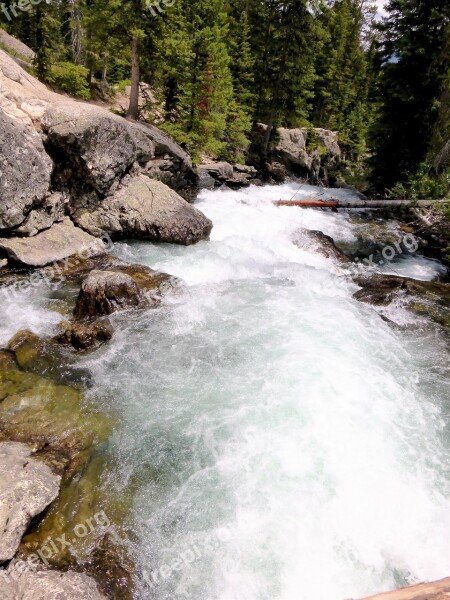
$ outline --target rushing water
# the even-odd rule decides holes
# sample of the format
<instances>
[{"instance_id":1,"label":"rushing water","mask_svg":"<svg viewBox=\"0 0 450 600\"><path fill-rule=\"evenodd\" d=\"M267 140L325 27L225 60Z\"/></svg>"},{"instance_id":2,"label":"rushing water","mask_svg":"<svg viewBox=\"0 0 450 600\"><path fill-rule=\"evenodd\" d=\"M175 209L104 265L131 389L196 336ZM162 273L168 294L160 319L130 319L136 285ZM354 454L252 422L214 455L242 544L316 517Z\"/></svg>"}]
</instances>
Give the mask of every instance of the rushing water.
<instances>
[{"instance_id":1,"label":"rushing water","mask_svg":"<svg viewBox=\"0 0 450 600\"><path fill-rule=\"evenodd\" d=\"M357 239L350 215L272 206L270 199L289 198L296 189L287 185L234 192L203 192L197 206L215 222L211 240L189 248L140 243L118 244L117 253L128 261L143 263L181 277L187 285L168 296L159 309L115 318L117 332L112 342L83 361L93 370L95 386L121 413L121 425L111 442L116 468L105 477L124 495L133 489L133 508L121 534L126 536L140 572L140 598L160 600L340 600L356 598L414 581L450 575L449 365L445 339L420 323L412 330L388 325L374 309L351 298L356 287L337 264L315 252L292 244L300 227L325 231L339 242ZM402 274L431 279L439 272L439 265L411 255L401 263ZM29 323L43 320L39 305ZM56 318L49 312L47 324Z\"/></svg>"}]
</instances>

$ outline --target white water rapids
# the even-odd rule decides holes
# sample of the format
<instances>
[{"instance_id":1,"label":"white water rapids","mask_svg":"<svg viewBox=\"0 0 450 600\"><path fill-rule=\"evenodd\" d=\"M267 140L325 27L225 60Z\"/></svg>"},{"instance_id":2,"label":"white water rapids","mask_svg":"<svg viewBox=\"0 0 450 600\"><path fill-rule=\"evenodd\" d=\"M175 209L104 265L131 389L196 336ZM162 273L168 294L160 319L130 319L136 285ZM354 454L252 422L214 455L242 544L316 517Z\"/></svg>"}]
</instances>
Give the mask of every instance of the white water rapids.
<instances>
[{"instance_id":1,"label":"white water rapids","mask_svg":"<svg viewBox=\"0 0 450 600\"><path fill-rule=\"evenodd\" d=\"M128 261L142 263L183 278L186 287L167 297L159 309L114 318L117 331L111 343L83 360L94 374L95 387L120 413L121 423L111 443L116 467L107 476L120 493L134 492L133 509L121 533L127 536L141 576L139 598L161 600L342 600L364 596L420 580L431 580L450 575L449 364L445 338L420 322L412 329L386 323L372 307L357 302L351 295L358 289L336 263L313 251L298 248L291 241L299 227L320 230L338 240L354 240L354 225L346 214L272 206L270 199L288 199L297 188L288 185L233 192L203 192L197 205L214 223L211 240L188 248L144 243L118 244L117 254ZM433 262L412 256L402 263L401 274L431 279L438 268ZM24 299L28 326L50 324L55 315ZM5 329L9 327L7 305L1 308ZM397 308L399 324L407 321L401 308Z\"/></svg>"}]
</instances>

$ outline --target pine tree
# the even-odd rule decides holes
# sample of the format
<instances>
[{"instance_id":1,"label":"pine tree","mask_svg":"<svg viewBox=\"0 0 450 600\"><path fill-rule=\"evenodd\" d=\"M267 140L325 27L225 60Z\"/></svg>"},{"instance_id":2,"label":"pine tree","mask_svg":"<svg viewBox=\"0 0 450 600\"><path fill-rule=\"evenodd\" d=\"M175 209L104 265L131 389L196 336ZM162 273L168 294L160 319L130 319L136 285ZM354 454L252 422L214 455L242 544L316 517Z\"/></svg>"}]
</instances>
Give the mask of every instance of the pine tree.
<instances>
[{"instance_id":1,"label":"pine tree","mask_svg":"<svg viewBox=\"0 0 450 600\"><path fill-rule=\"evenodd\" d=\"M380 93L381 110L374 134L375 155L373 161L372 181L377 190L382 191L393 186L397 182L404 182L415 173L429 151L433 128L439 113L439 99L442 93L444 79L448 71L448 56L444 59L445 33L450 21L450 5L447 0L390 0L386 8L388 15L381 28L383 39L380 51L382 62Z\"/></svg>"},{"instance_id":2,"label":"pine tree","mask_svg":"<svg viewBox=\"0 0 450 600\"><path fill-rule=\"evenodd\" d=\"M326 40L317 60L317 81L315 91L315 108L312 121L318 126L338 131L340 143L350 159L354 161L364 153L371 109L368 100L369 89L371 82L371 50L373 46L369 40L370 46L368 50L363 45L365 24L373 18L374 10L373 3L359 0L338 0L334 5L324 12L321 19L326 36Z\"/></svg>"},{"instance_id":3,"label":"pine tree","mask_svg":"<svg viewBox=\"0 0 450 600\"><path fill-rule=\"evenodd\" d=\"M250 22L252 34L252 49L255 55L254 90L256 101L254 120L268 124L267 136L261 152L266 152L271 134L279 126L297 127L306 124L310 113L315 78L314 61L314 52L319 38L316 19L307 0L261 0L250 3Z\"/></svg>"}]
</instances>

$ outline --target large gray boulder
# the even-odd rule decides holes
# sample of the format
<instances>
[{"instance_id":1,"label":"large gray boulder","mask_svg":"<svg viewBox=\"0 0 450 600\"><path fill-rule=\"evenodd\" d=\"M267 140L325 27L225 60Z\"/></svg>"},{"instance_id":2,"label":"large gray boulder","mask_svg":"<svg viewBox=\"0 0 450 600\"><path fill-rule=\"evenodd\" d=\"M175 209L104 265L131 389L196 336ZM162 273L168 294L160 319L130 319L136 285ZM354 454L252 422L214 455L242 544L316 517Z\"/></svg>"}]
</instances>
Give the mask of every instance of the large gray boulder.
<instances>
[{"instance_id":1,"label":"large gray boulder","mask_svg":"<svg viewBox=\"0 0 450 600\"><path fill-rule=\"evenodd\" d=\"M41 232L33 237L23 237L0 238L0 251L4 252L11 263L32 267L43 267L65 259L71 256L79 255L85 258L105 252L105 246L103 242L87 233L73 224L69 218L65 218L62 222L54 225L50 229Z\"/></svg>"},{"instance_id":2,"label":"large gray boulder","mask_svg":"<svg viewBox=\"0 0 450 600\"><path fill-rule=\"evenodd\" d=\"M283 179L290 174L305 177L316 183L323 182L327 183L329 172L337 168L341 159L341 150L338 143L338 136L336 132L318 128L311 129L305 128L278 128L275 139L269 144L266 168L267 172L271 174L277 179ZM260 123L255 126L253 133L252 153L256 155L256 160L264 153L263 149L267 138L267 125ZM283 173L283 167L287 170Z\"/></svg>"},{"instance_id":3,"label":"large gray boulder","mask_svg":"<svg viewBox=\"0 0 450 600\"><path fill-rule=\"evenodd\" d=\"M147 124L130 122L101 108L91 105L71 103L49 107L42 120L43 128L47 135L47 148L58 164L57 177L60 186L65 186L78 194L81 183L89 185L100 194L105 194L130 168L134 163L138 163L148 175L162 181L174 189L183 190L196 187L198 178L188 154L169 136L157 128Z\"/></svg>"},{"instance_id":4,"label":"large gray boulder","mask_svg":"<svg viewBox=\"0 0 450 600\"><path fill-rule=\"evenodd\" d=\"M92 185L94 189L101 193L107 192L116 179L122 177L130 166L136 162L145 163L154 157L154 145L150 139L124 119L103 111L92 110L84 105L80 112L61 111L58 107L52 108L44 115L43 124L48 136L47 146L61 168L69 168L71 177Z\"/></svg>"},{"instance_id":5,"label":"large gray boulder","mask_svg":"<svg viewBox=\"0 0 450 600\"><path fill-rule=\"evenodd\" d=\"M0 109L0 229L12 229L22 224L33 207L40 205L50 188L50 179L52 171L52 161L45 151L41 138L38 134L25 124L11 118Z\"/></svg>"},{"instance_id":6,"label":"large gray boulder","mask_svg":"<svg viewBox=\"0 0 450 600\"><path fill-rule=\"evenodd\" d=\"M91 578L84 574L72 571L62 572L38 567L25 561L15 561L2 575L0 572L0 597L4 600L106 600L105 596L99 592L96 582Z\"/></svg>"},{"instance_id":7,"label":"large gray boulder","mask_svg":"<svg viewBox=\"0 0 450 600\"><path fill-rule=\"evenodd\" d=\"M337 134L334 132L318 128L311 130L305 128L293 129L279 128L278 133L279 139L272 151L273 156L280 162L294 172L299 168L308 172L312 178L316 181L320 180L322 174L337 165L341 157L341 151L337 141Z\"/></svg>"},{"instance_id":8,"label":"large gray boulder","mask_svg":"<svg viewBox=\"0 0 450 600\"><path fill-rule=\"evenodd\" d=\"M61 477L54 474L48 466L32 457L32 451L27 445L13 442L0 442L0 449L0 563L10 560L14 557L23 536L32 518L44 511L51 502L58 496Z\"/></svg>"},{"instance_id":9,"label":"large gray boulder","mask_svg":"<svg viewBox=\"0 0 450 600\"><path fill-rule=\"evenodd\" d=\"M189 245L208 238L213 226L210 220L166 185L143 175L137 175L125 179L122 185L117 191L100 203L91 201L89 197L74 209L72 217L77 225L94 236L108 234L114 239L135 238L161 242L168 242Z\"/></svg>"}]
</instances>

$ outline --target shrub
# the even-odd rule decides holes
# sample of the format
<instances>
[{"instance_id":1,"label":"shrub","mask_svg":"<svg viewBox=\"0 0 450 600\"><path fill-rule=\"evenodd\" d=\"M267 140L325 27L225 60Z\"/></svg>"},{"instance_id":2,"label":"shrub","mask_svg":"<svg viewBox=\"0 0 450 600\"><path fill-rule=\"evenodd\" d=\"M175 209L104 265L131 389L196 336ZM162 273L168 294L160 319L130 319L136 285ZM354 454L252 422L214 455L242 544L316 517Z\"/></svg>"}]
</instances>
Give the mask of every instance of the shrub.
<instances>
[{"instance_id":1,"label":"shrub","mask_svg":"<svg viewBox=\"0 0 450 600\"><path fill-rule=\"evenodd\" d=\"M88 75L88 71L85 67L68 62L60 62L53 65L50 69L46 78L48 83L65 92L70 95L78 98L87 99L91 96L87 79Z\"/></svg>"},{"instance_id":2,"label":"shrub","mask_svg":"<svg viewBox=\"0 0 450 600\"><path fill-rule=\"evenodd\" d=\"M397 183L392 189L388 190L388 196L392 198L405 198L413 200L424 199L441 199L448 196L450 189L450 170L445 171L439 175L435 174L428 165L422 164L416 174L410 177L406 183Z\"/></svg>"}]
</instances>

